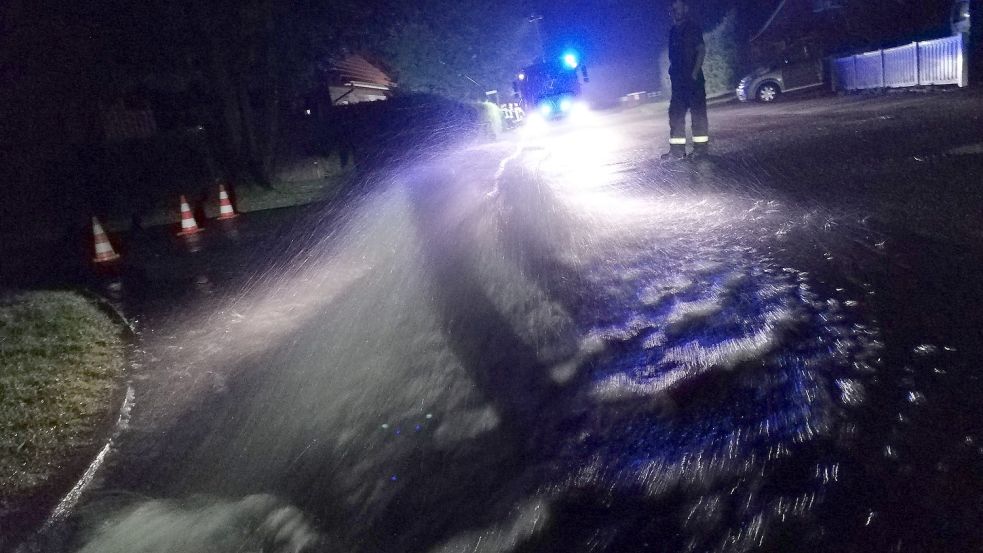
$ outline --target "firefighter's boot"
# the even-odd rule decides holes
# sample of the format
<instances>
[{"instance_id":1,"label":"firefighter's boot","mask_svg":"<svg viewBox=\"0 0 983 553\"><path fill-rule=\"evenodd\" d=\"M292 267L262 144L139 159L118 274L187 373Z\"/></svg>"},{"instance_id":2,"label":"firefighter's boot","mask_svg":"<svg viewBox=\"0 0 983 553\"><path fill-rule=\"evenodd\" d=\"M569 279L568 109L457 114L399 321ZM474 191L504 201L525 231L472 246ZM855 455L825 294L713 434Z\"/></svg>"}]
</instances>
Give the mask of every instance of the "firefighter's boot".
<instances>
[{"instance_id":1,"label":"firefighter's boot","mask_svg":"<svg viewBox=\"0 0 983 553\"><path fill-rule=\"evenodd\" d=\"M689 157L695 160L705 159L709 159L709 144L706 142L695 142L693 148L693 150Z\"/></svg>"},{"instance_id":2,"label":"firefighter's boot","mask_svg":"<svg viewBox=\"0 0 983 553\"><path fill-rule=\"evenodd\" d=\"M686 158L686 148L685 144L671 144L669 151L661 156L661 160L680 160Z\"/></svg>"}]
</instances>

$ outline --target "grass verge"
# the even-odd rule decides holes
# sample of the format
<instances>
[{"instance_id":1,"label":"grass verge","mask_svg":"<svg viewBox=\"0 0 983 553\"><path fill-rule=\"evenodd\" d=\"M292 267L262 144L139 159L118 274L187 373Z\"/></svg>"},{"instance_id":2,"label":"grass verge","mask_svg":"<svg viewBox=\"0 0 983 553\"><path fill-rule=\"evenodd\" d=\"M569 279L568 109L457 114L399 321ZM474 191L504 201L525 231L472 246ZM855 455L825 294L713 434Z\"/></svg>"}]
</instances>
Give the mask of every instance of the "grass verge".
<instances>
[{"instance_id":1,"label":"grass verge","mask_svg":"<svg viewBox=\"0 0 983 553\"><path fill-rule=\"evenodd\" d=\"M77 457L98 444L104 423L114 407L110 402L124 368L123 328L84 297L73 292L41 291L0 296L0 500L29 496L44 487L62 471L79 463Z\"/></svg>"},{"instance_id":2,"label":"grass verge","mask_svg":"<svg viewBox=\"0 0 983 553\"><path fill-rule=\"evenodd\" d=\"M284 169L269 186L243 184L235 188L235 211L243 213L299 206L328 199L344 189L354 169L352 164L343 164L339 156L335 154L329 157L303 159ZM157 205L154 209L141 213L141 222L146 227L178 224L182 220L176 195L172 198L166 198L167 204ZM203 209L209 219L218 217L219 209L216 187L211 187ZM127 216L119 215L107 219L109 229L116 231L129 230L131 221ZM193 204L200 198L189 194L188 198ZM208 222L198 220L199 224Z\"/></svg>"}]
</instances>

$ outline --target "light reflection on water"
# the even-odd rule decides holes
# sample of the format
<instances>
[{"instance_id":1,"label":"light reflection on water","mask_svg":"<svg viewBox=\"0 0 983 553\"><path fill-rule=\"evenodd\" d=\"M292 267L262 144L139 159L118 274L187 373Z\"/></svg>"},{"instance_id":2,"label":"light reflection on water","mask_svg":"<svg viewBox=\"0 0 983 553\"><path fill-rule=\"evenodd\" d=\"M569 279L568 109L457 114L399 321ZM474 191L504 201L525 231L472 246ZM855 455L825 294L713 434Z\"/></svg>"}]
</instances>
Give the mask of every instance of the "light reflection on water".
<instances>
[{"instance_id":1,"label":"light reflection on water","mask_svg":"<svg viewBox=\"0 0 983 553\"><path fill-rule=\"evenodd\" d=\"M233 301L201 322L175 318L177 349L149 343L163 382L171 369L185 376L161 394L150 390L145 425L156 438L162 420L172 442L134 447L146 460L122 458L101 494L128 483L127 464L160 463L140 486L144 499L107 501L95 492L79 535L83 551L238 551L247 546L266 550L435 551L625 550L653 545L680 551L749 551L794 519L809 528L809 515L838 477L834 446L864 397L864 375L856 367L877 368L878 331L814 290L808 274L781 264L770 251L771 243L807 219L788 208L706 185L714 176L687 181L665 172L631 173L618 170L618 137L596 131L589 149L567 134L548 144L527 144L493 180L473 179L499 168L494 156L461 154L455 170L432 167L409 170L351 212L343 231L322 239L277 273L262 276Z\"/></svg>"},{"instance_id":2,"label":"light reflection on water","mask_svg":"<svg viewBox=\"0 0 983 553\"><path fill-rule=\"evenodd\" d=\"M635 195L590 187L586 198L576 198L586 183L559 183L554 201L580 206L569 213L596 232L599 213L618 217L601 216L605 245L597 248L598 257L589 262L592 296L580 311L580 333L605 345L590 365L585 390L592 401L585 414L569 426L553 464L559 468L549 492L576 515L610 527L594 539L599 549L626 550L647 539L671 550L749 550L761 545L772 525L793 517L806 518L830 483L827 457L842 422L850 417L844 407L861 405L864 390L853 366L876 366L882 346L876 330L859 324L834 301L827 302L811 289L807 273L780 266L766 253L770 235L794 222L781 206L713 193L693 196L679 189L635 203ZM575 546L587 537L570 538L567 527L549 530L534 543ZM640 498L633 514L612 507L611 493ZM587 489L595 499L568 501ZM632 520L621 533L609 530Z\"/></svg>"}]
</instances>

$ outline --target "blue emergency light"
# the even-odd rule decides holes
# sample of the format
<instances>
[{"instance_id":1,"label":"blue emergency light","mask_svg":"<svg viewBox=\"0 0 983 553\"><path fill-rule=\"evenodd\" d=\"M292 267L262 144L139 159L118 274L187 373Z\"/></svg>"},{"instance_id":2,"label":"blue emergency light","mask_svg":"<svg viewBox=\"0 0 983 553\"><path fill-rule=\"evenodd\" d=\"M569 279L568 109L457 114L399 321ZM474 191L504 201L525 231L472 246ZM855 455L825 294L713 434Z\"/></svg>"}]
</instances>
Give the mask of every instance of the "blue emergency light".
<instances>
[{"instance_id":1,"label":"blue emergency light","mask_svg":"<svg viewBox=\"0 0 983 553\"><path fill-rule=\"evenodd\" d=\"M578 59L576 54L572 52L568 52L563 55L563 61L564 65L570 69L576 69L579 64Z\"/></svg>"}]
</instances>

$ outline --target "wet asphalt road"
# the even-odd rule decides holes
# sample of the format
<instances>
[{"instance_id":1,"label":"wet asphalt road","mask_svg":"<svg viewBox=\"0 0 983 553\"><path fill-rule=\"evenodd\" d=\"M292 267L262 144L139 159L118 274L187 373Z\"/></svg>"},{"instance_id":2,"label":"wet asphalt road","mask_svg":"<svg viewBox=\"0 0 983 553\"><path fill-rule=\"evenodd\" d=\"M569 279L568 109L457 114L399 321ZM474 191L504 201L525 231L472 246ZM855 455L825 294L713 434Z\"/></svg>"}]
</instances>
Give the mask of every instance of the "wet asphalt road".
<instances>
[{"instance_id":1,"label":"wet asphalt road","mask_svg":"<svg viewBox=\"0 0 983 553\"><path fill-rule=\"evenodd\" d=\"M791 550L898 551L973 550L983 547L983 420L978 359L983 350L980 214L979 94L961 93L808 100L765 106L722 105L711 112L717 158L703 163L661 163L666 120L645 107L447 154L443 159L375 174L361 192L326 206L248 215L225 227L212 226L192 249L153 231L131 242L132 260L109 292L142 327L132 373L137 399L132 421L73 518L46 538L70 550L223 550L216 536L238 528L268 546L354 551L700 551Z\"/></svg>"}]
</instances>

